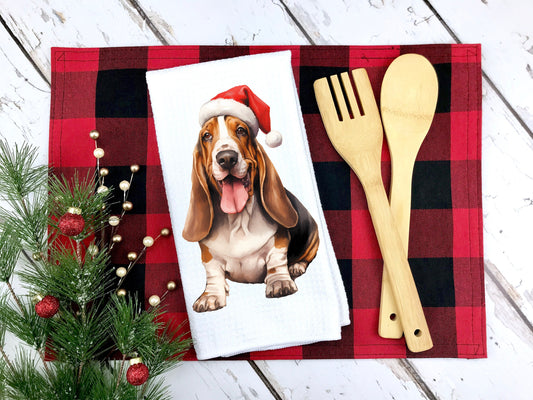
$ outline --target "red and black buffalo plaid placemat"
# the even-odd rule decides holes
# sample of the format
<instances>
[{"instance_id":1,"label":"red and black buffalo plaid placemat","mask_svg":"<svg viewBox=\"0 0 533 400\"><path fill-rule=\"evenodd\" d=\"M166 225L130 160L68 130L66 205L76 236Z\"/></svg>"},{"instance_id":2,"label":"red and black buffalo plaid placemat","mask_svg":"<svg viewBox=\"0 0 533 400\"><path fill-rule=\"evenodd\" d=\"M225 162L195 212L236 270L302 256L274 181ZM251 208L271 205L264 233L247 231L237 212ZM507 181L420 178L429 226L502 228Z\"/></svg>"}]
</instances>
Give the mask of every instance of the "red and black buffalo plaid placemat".
<instances>
[{"instance_id":1,"label":"red and black buffalo plaid placemat","mask_svg":"<svg viewBox=\"0 0 533 400\"><path fill-rule=\"evenodd\" d=\"M479 45L427 45L422 46L343 46L323 47L301 46L251 47L187 46L84 49L52 48L52 85L50 139L50 163L60 173L71 175L74 170L95 166L94 145L88 134L93 128L102 133L98 143L106 151L101 163L111 171L105 183L117 187L121 180L129 178L129 165L140 164L142 169L135 175L130 198L135 207L124 220L120 232L124 239L113 256L114 266L127 265L127 252L140 250L144 235L156 236L162 227L171 227L145 76L146 71L257 53L291 49L293 66L321 199L349 300L352 323L342 330L342 340L240 355L233 359L304 359L327 358L437 357L486 358L486 341L482 232L481 178L481 58ZM356 177L330 144L319 115L312 87L314 79L360 67L366 67L379 102L381 82L387 66L399 55L411 52L422 54L433 63L439 78L439 95L436 114L430 131L419 153L414 172L409 254L410 263L434 342L434 348L426 352L415 354L408 351L403 340L381 339L377 332L382 270L382 261L362 189ZM126 288L146 300L153 294L163 294L168 280L176 280L179 288L167 296L168 317L180 323L187 315L179 280L178 262L172 239L161 239L141 259L127 279ZM383 176L387 188L390 180L390 159L386 147L383 152ZM185 359L196 359L192 349ZM177 128L175 134L191 134Z\"/></svg>"}]
</instances>

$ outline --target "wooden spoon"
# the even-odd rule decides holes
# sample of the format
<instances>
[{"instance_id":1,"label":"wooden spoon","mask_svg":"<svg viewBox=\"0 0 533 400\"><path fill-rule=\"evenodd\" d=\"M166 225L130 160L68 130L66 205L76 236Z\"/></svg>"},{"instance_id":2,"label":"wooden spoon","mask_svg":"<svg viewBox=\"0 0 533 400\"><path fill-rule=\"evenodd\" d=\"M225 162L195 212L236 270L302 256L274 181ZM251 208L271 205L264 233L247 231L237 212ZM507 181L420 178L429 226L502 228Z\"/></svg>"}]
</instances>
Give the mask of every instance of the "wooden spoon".
<instances>
[{"instance_id":1,"label":"wooden spoon","mask_svg":"<svg viewBox=\"0 0 533 400\"><path fill-rule=\"evenodd\" d=\"M423 56L416 54L406 54L400 56L393 61L387 70L383 79L381 91L381 116L391 156L392 172L389 200L393 216L406 254L408 249L411 202L411 191L413 168L418 151L430 128L435 111L438 94L438 82L436 73L431 63ZM378 329L380 336L387 338L400 338L404 332L401 323L401 317L395 302L386 267L384 268L382 286L379 325ZM388 268L394 268L394 265L387 265Z\"/></svg>"}]
</instances>

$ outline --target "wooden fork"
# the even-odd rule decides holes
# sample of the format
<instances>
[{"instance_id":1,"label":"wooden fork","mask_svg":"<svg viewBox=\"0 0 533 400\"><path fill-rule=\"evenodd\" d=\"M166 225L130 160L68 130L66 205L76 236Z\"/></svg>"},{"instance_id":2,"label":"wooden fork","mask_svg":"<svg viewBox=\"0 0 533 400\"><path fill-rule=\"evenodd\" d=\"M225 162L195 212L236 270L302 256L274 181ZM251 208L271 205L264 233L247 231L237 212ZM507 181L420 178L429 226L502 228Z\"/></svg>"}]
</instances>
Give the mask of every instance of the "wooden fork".
<instances>
[{"instance_id":1,"label":"wooden fork","mask_svg":"<svg viewBox=\"0 0 533 400\"><path fill-rule=\"evenodd\" d=\"M401 317L407 346L413 353L430 349L433 345L415 284L401 240L393 219L381 175L381 155L383 139L383 131L380 116L369 79L365 69L354 69L352 74L362 108L360 110L347 72L341 74L344 92L336 74L330 77L334 95L339 112L338 114L327 78L318 79L314 83L314 89L321 116L329 138L336 150L349 165L358 177L364 189L370 213L382 255L391 281L392 291ZM345 95L349 103L345 102Z\"/></svg>"}]
</instances>

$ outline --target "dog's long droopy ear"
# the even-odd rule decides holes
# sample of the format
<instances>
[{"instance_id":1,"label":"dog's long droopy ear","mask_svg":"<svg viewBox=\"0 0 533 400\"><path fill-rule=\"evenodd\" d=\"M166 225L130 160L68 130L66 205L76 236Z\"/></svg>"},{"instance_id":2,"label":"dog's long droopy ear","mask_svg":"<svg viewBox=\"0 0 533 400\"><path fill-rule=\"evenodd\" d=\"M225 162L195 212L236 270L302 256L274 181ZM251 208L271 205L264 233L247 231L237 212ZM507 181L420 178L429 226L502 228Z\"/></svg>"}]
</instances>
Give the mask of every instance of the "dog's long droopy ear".
<instances>
[{"instance_id":1,"label":"dog's long droopy ear","mask_svg":"<svg viewBox=\"0 0 533 400\"><path fill-rule=\"evenodd\" d=\"M213 208L205 171L202 160L202 156L195 148L194 155L192 177L192 185L190 203L182 235L187 241L196 242L201 240L209 234L213 220Z\"/></svg>"},{"instance_id":2,"label":"dog's long droopy ear","mask_svg":"<svg viewBox=\"0 0 533 400\"><path fill-rule=\"evenodd\" d=\"M259 182L262 202L265 209L272 219L286 228L295 227L298 221L298 216L287 195L283 186L280 178L271 161L268 157L261 145L257 142L258 156Z\"/></svg>"}]
</instances>

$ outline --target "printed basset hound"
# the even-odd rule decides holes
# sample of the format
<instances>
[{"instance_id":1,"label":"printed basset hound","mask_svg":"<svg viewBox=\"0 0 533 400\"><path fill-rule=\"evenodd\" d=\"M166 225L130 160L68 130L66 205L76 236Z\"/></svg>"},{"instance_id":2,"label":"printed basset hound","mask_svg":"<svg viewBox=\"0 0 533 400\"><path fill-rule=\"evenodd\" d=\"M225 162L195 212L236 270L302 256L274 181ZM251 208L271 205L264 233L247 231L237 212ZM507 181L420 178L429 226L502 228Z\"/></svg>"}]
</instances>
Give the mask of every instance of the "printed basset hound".
<instances>
[{"instance_id":1,"label":"printed basset hound","mask_svg":"<svg viewBox=\"0 0 533 400\"><path fill-rule=\"evenodd\" d=\"M262 146L256 139L257 128L239 118L229 115L220 115L208 118L201 128L193 157L192 186L190 203L182 236L187 240L200 243L201 259L206 271L206 288L192 306L196 312L213 311L225 306L229 288L226 279L242 283L266 283L266 297L281 297L295 293L297 289L294 279L304 273L317 252L319 241L317 224L297 198L284 188L277 172Z\"/></svg>"}]
</instances>

